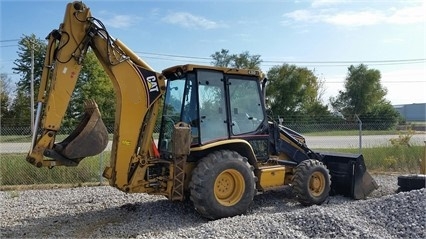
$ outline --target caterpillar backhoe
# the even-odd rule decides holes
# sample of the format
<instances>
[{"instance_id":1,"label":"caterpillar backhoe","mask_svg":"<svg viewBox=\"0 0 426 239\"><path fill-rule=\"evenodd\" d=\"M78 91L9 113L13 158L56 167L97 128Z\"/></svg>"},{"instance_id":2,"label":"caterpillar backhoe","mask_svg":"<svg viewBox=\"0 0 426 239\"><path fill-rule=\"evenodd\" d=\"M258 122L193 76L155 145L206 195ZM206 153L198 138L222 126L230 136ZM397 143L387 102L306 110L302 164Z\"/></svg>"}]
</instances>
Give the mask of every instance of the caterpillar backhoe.
<instances>
[{"instance_id":1,"label":"caterpillar backhoe","mask_svg":"<svg viewBox=\"0 0 426 239\"><path fill-rule=\"evenodd\" d=\"M158 73L119 40L111 37L101 21L91 15L90 9L83 2L72 2L67 5L63 23L48 35L48 43L38 96L34 131L31 147L26 160L37 167L76 166L86 157L102 153L108 142L108 133L96 103L92 101L87 102L82 122L63 142L56 142L56 136L70 101L87 51L91 48L113 83L116 99L116 111L110 162L103 173L111 186L128 193L144 193L162 195L173 201L191 200L196 210L206 218L215 219L242 214L247 211L255 195L266 191L283 187L292 187L298 201L304 205L322 204L328 196L337 194L357 199L364 199L378 186L366 169L362 155L316 153L308 147L303 136L292 130L276 123L267 117L265 106L265 95L266 79L260 70L237 69L187 64L170 67ZM161 127L158 140L152 137L157 115L161 115Z\"/></svg>"}]
</instances>

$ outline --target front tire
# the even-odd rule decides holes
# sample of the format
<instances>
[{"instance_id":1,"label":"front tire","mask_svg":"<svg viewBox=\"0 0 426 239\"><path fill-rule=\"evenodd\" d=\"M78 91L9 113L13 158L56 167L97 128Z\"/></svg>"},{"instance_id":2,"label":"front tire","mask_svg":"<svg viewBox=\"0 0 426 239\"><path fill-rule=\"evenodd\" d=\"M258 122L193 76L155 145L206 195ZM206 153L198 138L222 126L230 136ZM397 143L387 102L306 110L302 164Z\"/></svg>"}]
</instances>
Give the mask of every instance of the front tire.
<instances>
[{"instance_id":1,"label":"front tire","mask_svg":"<svg viewBox=\"0 0 426 239\"><path fill-rule=\"evenodd\" d=\"M248 163L246 159L236 152L227 150L220 150L212 153L201 159L197 166L193 171L190 186L190 198L194 204L196 210L203 216L210 219L216 219L238 215L245 213L251 204L255 193L255 177L253 171L253 167Z\"/></svg>"},{"instance_id":2,"label":"front tire","mask_svg":"<svg viewBox=\"0 0 426 239\"><path fill-rule=\"evenodd\" d=\"M297 199L302 205L306 206L315 205L313 204L320 205L325 201L329 195L331 182L330 177L329 171L324 165L324 164L317 160L310 159L301 162L295 169L293 180L293 189L295 193Z\"/></svg>"}]
</instances>

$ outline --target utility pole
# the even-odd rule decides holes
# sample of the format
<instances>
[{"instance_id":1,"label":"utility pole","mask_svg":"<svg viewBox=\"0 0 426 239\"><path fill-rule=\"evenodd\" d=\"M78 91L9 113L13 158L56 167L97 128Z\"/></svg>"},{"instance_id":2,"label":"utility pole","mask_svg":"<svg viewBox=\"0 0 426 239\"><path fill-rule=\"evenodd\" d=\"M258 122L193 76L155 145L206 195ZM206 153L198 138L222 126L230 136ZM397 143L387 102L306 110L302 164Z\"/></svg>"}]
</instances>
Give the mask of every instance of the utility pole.
<instances>
[{"instance_id":1,"label":"utility pole","mask_svg":"<svg viewBox=\"0 0 426 239\"><path fill-rule=\"evenodd\" d=\"M31 120L31 134L34 134L34 44L31 40L30 42L31 52L31 71L30 90L30 96L31 102L30 106Z\"/></svg>"}]
</instances>

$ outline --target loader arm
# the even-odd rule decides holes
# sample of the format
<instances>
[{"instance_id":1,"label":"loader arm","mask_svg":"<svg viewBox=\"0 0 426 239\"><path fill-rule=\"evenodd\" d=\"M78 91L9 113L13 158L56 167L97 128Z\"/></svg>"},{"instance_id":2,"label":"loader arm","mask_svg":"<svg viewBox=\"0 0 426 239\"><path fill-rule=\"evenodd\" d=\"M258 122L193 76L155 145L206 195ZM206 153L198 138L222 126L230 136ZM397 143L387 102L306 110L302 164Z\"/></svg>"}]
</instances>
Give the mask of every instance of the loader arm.
<instances>
[{"instance_id":1,"label":"loader arm","mask_svg":"<svg viewBox=\"0 0 426 239\"><path fill-rule=\"evenodd\" d=\"M108 142L108 135L95 102L90 100L87 104L83 120L74 132L63 141L55 144L55 137L60 127L80 73L84 57L90 47L93 50L99 61L110 78L113 84L116 100L116 110L113 141L110 166L105 170L104 175L110 180L110 184L122 189L129 183L135 170L131 168L155 154L152 145L152 135L160 104L159 100L164 93L165 81L161 74L156 72L121 42L112 38L108 33L102 23L91 15L90 10L81 2L68 3L63 22L58 29L50 33L39 91L35 126L42 128L34 131L31 148L26 160L38 167L69 166L76 166L82 158L100 153L104 150Z\"/></svg>"}]
</instances>

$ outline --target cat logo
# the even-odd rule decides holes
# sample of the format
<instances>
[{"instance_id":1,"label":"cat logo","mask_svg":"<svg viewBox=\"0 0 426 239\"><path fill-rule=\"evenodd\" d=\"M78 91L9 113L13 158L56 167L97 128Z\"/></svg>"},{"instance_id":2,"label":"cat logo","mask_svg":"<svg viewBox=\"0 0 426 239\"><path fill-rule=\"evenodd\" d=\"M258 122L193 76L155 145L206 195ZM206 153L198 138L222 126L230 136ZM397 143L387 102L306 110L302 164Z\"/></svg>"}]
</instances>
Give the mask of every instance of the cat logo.
<instances>
[{"instance_id":1,"label":"cat logo","mask_svg":"<svg viewBox=\"0 0 426 239\"><path fill-rule=\"evenodd\" d=\"M149 90L150 92L154 92L159 91L158 84L155 76L148 76L147 79Z\"/></svg>"}]
</instances>

